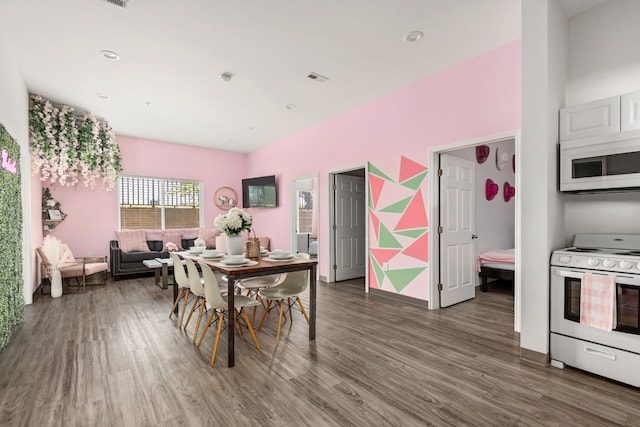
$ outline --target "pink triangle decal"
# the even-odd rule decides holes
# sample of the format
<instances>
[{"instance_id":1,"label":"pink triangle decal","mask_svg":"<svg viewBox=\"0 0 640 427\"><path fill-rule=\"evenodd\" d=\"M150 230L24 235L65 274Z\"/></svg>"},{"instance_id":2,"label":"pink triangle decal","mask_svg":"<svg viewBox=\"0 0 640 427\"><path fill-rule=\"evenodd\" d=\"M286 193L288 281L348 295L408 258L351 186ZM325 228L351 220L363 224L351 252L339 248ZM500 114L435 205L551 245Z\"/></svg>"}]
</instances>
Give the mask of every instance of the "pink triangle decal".
<instances>
[{"instance_id":1,"label":"pink triangle decal","mask_svg":"<svg viewBox=\"0 0 640 427\"><path fill-rule=\"evenodd\" d=\"M373 265L373 263L369 263L369 286L370 288L379 289L380 285L378 284L377 279Z\"/></svg>"},{"instance_id":2,"label":"pink triangle decal","mask_svg":"<svg viewBox=\"0 0 640 427\"><path fill-rule=\"evenodd\" d=\"M417 191L416 194L407 207L400 220L396 225L393 231L420 228L425 228L428 226L428 222L424 202L421 191Z\"/></svg>"},{"instance_id":3,"label":"pink triangle decal","mask_svg":"<svg viewBox=\"0 0 640 427\"><path fill-rule=\"evenodd\" d=\"M372 255L378 263L381 266L390 260L400 252L400 249L376 249L372 248L370 251Z\"/></svg>"},{"instance_id":4,"label":"pink triangle decal","mask_svg":"<svg viewBox=\"0 0 640 427\"><path fill-rule=\"evenodd\" d=\"M376 238L376 240L379 240L379 228L380 222L379 218L375 215L373 211L370 211L370 216L373 228Z\"/></svg>"},{"instance_id":5,"label":"pink triangle decal","mask_svg":"<svg viewBox=\"0 0 640 427\"><path fill-rule=\"evenodd\" d=\"M377 205L384 186L385 181L381 178L375 175L369 174L369 183L371 191L371 196L374 209Z\"/></svg>"},{"instance_id":6,"label":"pink triangle decal","mask_svg":"<svg viewBox=\"0 0 640 427\"><path fill-rule=\"evenodd\" d=\"M427 170L427 168L401 155L400 173L399 180L401 183Z\"/></svg>"},{"instance_id":7,"label":"pink triangle decal","mask_svg":"<svg viewBox=\"0 0 640 427\"><path fill-rule=\"evenodd\" d=\"M425 233L420 237L412 244L403 251L403 254L428 263L428 233Z\"/></svg>"}]
</instances>

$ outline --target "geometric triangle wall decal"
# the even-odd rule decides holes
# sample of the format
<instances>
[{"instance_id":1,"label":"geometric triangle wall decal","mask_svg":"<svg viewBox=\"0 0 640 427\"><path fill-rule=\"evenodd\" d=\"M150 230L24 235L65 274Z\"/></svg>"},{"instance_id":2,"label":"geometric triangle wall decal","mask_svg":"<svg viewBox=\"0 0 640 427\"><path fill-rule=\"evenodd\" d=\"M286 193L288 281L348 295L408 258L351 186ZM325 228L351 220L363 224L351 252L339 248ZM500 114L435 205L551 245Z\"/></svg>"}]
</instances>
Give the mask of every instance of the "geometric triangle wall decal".
<instances>
[{"instance_id":1,"label":"geometric triangle wall decal","mask_svg":"<svg viewBox=\"0 0 640 427\"><path fill-rule=\"evenodd\" d=\"M378 246L381 248L396 248L401 249L402 245L398 241L386 227L383 223L380 223L380 228L378 242Z\"/></svg>"},{"instance_id":2,"label":"geometric triangle wall decal","mask_svg":"<svg viewBox=\"0 0 640 427\"><path fill-rule=\"evenodd\" d=\"M374 276L377 283L377 287L376 285L375 288L380 288L382 283L384 279L384 272L379 264L374 260L374 261L370 263L374 271Z\"/></svg>"},{"instance_id":3,"label":"geometric triangle wall decal","mask_svg":"<svg viewBox=\"0 0 640 427\"><path fill-rule=\"evenodd\" d=\"M400 213L404 212L407 206L411 200L411 197L409 197L405 199L388 206L382 209L380 209L380 212L395 213Z\"/></svg>"},{"instance_id":4,"label":"geometric triangle wall decal","mask_svg":"<svg viewBox=\"0 0 640 427\"><path fill-rule=\"evenodd\" d=\"M426 233L419 238L413 243L402 251L403 254L428 263L428 244L429 242L428 237L428 233Z\"/></svg>"},{"instance_id":5,"label":"geometric triangle wall decal","mask_svg":"<svg viewBox=\"0 0 640 427\"><path fill-rule=\"evenodd\" d=\"M370 251L372 257L379 265L383 265L383 264L388 262L399 253L400 253L400 249L379 249L372 248Z\"/></svg>"},{"instance_id":6,"label":"geometric triangle wall decal","mask_svg":"<svg viewBox=\"0 0 640 427\"><path fill-rule=\"evenodd\" d=\"M424 233L428 231L428 228L421 228L419 229L414 229L395 231L394 229L394 233L400 235L407 237L414 238L414 239L418 237Z\"/></svg>"},{"instance_id":7,"label":"geometric triangle wall decal","mask_svg":"<svg viewBox=\"0 0 640 427\"><path fill-rule=\"evenodd\" d=\"M370 208L374 208L376 207L383 189L385 182L382 178L370 174L369 178L370 196Z\"/></svg>"},{"instance_id":8,"label":"geometric triangle wall decal","mask_svg":"<svg viewBox=\"0 0 640 427\"><path fill-rule=\"evenodd\" d=\"M378 238L379 240L379 227L380 221L373 211L370 211L370 217L375 235L377 240Z\"/></svg>"},{"instance_id":9,"label":"geometric triangle wall decal","mask_svg":"<svg viewBox=\"0 0 640 427\"><path fill-rule=\"evenodd\" d=\"M428 226L427 216L421 191L417 191L414 198L413 198L401 217L394 230L399 230L423 228Z\"/></svg>"},{"instance_id":10,"label":"geometric triangle wall decal","mask_svg":"<svg viewBox=\"0 0 640 427\"><path fill-rule=\"evenodd\" d=\"M408 179L413 177L427 170L427 168L401 155L400 173L399 180L401 183Z\"/></svg>"},{"instance_id":11,"label":"geometric triangle wall decal","mask_svg":"<svg viewBox=\"0 0 640 427\"><path fill-rule=\"evenodd\" d=\"M413 268L393 270L387 271L386 274L389 279L396 290L399 293L414 279L427 268L425 267L421 267L417 268Z\"/></svg>"},{"instance_id":12,"label":"geometric triangle wall decal","mask_svg":"<svg viewBox=\"0 0 640 427\"><path fill-rule=\"evenodd\" d=\"M413 190L417 190L419 188L427 174L426 170L423 174L418 175L415 177L402 183L403 186L409 188Z\"/></svg>"},{"instance_id":13,"label":"geometric triangle wall decal","mask_svg":"<svg viewBox=\"0 0 640 427\"><path fill-rule=\"evenodd\" d=\"M394 180L389 177L380 170L374 166L370 163L368 163L368 169L369 173L377 176L391 182L395 182Z\"/></svg>"}]
</instances>

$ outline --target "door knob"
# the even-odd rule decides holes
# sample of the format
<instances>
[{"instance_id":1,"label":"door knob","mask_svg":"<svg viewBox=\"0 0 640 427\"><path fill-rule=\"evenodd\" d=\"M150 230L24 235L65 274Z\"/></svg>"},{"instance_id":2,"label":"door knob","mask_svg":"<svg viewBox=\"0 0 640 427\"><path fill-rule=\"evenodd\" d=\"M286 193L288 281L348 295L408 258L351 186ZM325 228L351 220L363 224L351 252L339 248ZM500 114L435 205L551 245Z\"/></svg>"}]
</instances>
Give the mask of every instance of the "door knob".
<instances>
[{"instance_id":1,"label":"door knob","mask_svg":"<svg viewBox=\"0 0 640 427\"><path fill-rule=\"evenodd\" d=\"M471 238L473 239L477 239L478 237L478 235L474 234L472 234Z\"/></svg>"}]
</instances>

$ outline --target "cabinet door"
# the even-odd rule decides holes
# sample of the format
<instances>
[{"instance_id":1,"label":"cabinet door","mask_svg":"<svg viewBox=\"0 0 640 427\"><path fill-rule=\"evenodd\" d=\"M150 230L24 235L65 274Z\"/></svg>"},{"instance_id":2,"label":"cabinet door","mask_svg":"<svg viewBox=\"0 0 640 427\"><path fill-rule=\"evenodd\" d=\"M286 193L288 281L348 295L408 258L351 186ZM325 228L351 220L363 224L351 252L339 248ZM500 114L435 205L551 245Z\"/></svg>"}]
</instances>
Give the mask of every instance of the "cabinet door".
<instances>
[{"instance_id":1,"label":"cabinet door","mask_svg":"<svg viewBox=\"0 0 640 427\"><path fill-rule=\"evenodd\" d=\"M574 106L564 108L560 110L560 141L564 141L579 138L602 135L620 132L620 97L617 96Z\"/></svg>"},{"instance_id":2,"label":"cabinet door","mask_svg":"<svg viewBox=\"0 0 640 427\"><path fill-rule=\"evenodd\" d=\"M640 91L627 94L621 96L621 130L624 131L640 129Z\"/></svg>"}]
</instances>

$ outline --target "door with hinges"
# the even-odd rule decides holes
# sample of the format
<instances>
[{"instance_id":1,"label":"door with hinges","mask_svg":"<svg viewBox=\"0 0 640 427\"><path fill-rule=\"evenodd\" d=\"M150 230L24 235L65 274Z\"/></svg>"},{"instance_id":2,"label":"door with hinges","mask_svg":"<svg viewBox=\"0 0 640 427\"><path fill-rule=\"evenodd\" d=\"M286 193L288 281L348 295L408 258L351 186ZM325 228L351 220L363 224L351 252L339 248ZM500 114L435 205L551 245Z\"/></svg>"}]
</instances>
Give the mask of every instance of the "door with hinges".
<instances>
[{"instance_id":1,"label":"door with hinges","mask_svg":"<svg viewBox=\"0 0 640 427\"><path fill-rule=\"evenodd\" d=\"M475 286L474 282L475 260L474 240L475 224L474 210L475 206L475 166L474 162L445 154L440 154L440 167L442 171L439 184L440 192L440 225L439 229L440 255L440 307L446 307L475 297Z\"/></svg>"},{"instance_id":2,"label":"door with hinges","mask_svg":"<svg viewBox=\"0 0 640 427\"><path fill-rule=\"evenodd\" d=\"M366 232L365 181L364 177L341 174L336 174L335 179L335 221L334 225L335 239L335 281L341 281L365 276L366 256L365 236Z\"/></svg>"}]
</instances>

